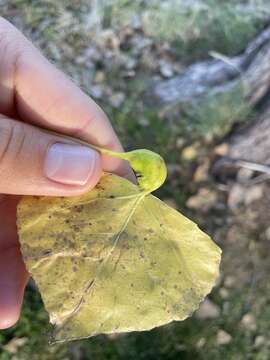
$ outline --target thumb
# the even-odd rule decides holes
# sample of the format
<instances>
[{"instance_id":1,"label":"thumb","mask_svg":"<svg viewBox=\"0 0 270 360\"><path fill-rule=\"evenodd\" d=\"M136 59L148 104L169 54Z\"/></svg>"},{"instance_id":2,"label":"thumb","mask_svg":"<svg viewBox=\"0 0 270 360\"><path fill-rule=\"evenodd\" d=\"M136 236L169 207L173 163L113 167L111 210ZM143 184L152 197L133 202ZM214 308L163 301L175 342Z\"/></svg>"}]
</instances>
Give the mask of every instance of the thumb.
<instances>
[{"instance_id":1,"label":"thumb","mask_svg":"<svg viewBox=\"0 0 270 360\"><path fill-rule=\"evenodd\" d=\"M80 144L56 135L52 135L33 126L22 122L1 116L0 119L0 193L8 194L27 195L40 195L67 196L78 195L94 187L99 180L101 173L101 159L98 153L94 150Z\"/></svg>"}]
</instances>

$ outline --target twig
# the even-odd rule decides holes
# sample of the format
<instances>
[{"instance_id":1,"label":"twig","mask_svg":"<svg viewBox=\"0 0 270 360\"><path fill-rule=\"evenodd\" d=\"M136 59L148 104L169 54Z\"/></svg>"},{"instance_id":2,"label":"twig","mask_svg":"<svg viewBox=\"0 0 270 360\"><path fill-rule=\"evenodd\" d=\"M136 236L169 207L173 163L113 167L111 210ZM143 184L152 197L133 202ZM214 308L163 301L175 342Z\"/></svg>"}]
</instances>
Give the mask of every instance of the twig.
<instances>
[{"instance_id":1,"label":"twig","mask_svg":"<svg viewBox=\"0 0 270 360\"><path fill-rule=\"evenodd\" d=\"M265 173L263 174L262 174L246 182L245 185L250 186L251 186L261 183L265 181L270 180L270 175Z\"/></svg>"},{"instance_id":2,"label":"twig","mask_svg":"<svg viewBox=\"0 0 270 360\"><path fill-rule=\"evenodd\" d=\"M270 166L253 162L241 160L234 160L233 163L237 166L249 169L255 171L270 175Z\"/></svg>"}]
</instances>

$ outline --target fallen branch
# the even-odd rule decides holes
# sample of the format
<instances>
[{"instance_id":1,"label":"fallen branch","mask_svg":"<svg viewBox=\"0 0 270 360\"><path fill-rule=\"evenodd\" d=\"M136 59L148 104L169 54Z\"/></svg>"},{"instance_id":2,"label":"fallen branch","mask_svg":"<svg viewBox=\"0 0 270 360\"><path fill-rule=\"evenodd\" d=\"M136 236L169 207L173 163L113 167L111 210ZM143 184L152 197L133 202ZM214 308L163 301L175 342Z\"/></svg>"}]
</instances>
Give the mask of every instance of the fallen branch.
<instances>
[{"instance_id":1,"label":"fallen branch","mask_svg":"<svg viewBox=\"0 0 270 360\"><path fill-rule=\"evenodd\" d=\"M162 107L176 104L181 105L181 103L185 104L196 101L206 95L227 92L236 86L240 82L245 86L245 97L249 104L255 105L265 94L269 88L270 84L270 25L265 30L260 33L247 47L245 51L241 55L231 58L226 61L219 59L210 60L193 64L182 74L171 79L159 82L147 91L148 98L157 105Z\"/></svg>"}]
</instances>

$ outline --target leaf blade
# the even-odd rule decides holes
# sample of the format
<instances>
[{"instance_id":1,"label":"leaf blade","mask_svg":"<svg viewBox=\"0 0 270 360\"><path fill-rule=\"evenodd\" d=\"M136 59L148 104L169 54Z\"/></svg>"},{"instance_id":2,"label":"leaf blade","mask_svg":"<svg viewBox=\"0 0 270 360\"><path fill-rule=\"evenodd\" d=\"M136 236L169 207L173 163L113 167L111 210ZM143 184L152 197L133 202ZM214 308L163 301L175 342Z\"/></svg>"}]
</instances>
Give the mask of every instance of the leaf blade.
<instances>
[{"instance_id":1,"label":"leaf blade","mask_svg":"<svg viewBox=\"0 0 270 360\"><path fill-rule=\"evenodd\" d=\"M46 308L50 314L51 322L56 324L52 341L62 341L92 336L96 334L138 330L147 330L174 320L182 320L198 307L199 303L210 291L217 277L220 258L220 250L195 224L151 195L142 196L137 187L126 180L113 175L104 175L97 189L78 198L24 198L18 207L18 225L23 254L28 268L39 286ZM52 250L62 251L63 256L48 254L46 261L41 255ZM35 237L41 237L41 245L33 242ZM33 259L33 254L39 257L40 265L37 265L37 258ZM106 261L100 265L101 258ZM32 215L35 208L36 216ZM114 238L107 234L113 234Z\"/></svg>"}]
</instances>

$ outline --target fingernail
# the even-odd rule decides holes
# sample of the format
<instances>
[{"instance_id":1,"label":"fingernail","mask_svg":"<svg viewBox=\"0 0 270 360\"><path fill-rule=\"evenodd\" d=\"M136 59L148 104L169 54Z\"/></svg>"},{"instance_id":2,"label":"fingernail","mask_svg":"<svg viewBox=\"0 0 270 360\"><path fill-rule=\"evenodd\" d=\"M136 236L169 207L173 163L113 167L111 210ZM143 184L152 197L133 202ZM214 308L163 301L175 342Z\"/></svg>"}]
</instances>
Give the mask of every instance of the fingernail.
<instances>
[{"instance_id":1,"label":"fingernail","mask_svg":"<svg viewBox=\"0 0 270 360\"><path fill-rule=\"evenodd\" d=\"M49 149L46 156L44 168L45 174L48 178L57 182L65 184L76 185L85 185L90 177L95 173L96 163L97 165L98 154L96 151L89 148L85 146L68 144L60 143L54 143Z\"/></svg>"}]
</instances>

